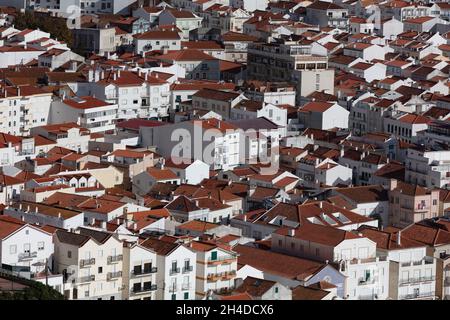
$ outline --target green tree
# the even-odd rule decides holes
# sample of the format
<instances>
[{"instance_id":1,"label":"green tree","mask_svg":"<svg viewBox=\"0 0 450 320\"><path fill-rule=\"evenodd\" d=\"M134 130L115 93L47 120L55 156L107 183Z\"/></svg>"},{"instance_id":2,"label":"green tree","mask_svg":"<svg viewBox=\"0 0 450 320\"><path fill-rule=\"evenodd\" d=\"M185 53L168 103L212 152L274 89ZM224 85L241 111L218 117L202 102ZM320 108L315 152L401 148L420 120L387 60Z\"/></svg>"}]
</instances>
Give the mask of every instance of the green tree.
<instances>
[{"instance_id":1,"label":"green tree","mask_svg":"<svg viewBox=\"0 0 450 320\"><path fill-rule=\"evenodd\" d=\"M62 18L55 18L55 17L39 15L38 18L33 12L27 11L27 12L18 14L14 21L14 27L21 30L26 28L33 29L39 29L45 32L50 33L51 37L67 43L68 47L72 45L72 34L69 28L67 27L66 20Z\"/></svg>"}]
</instances>

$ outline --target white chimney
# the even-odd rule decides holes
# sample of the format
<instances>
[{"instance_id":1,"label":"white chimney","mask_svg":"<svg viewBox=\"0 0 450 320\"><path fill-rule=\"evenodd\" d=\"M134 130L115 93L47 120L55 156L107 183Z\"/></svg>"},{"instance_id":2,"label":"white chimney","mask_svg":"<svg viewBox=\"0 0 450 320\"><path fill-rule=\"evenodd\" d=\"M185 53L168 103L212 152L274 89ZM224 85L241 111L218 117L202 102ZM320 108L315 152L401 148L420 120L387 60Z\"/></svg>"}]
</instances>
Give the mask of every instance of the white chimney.
<instances>
[{"instance_id":1,"label":"white chimney","mask_svg":"<svg viewBox=\"0 0 450 320\"><path fill-rule=\"evenodd\" d=\"M402 234L401 229L397 234L397 245L401 245L401 232Z\"/></svg>"},{"instance_id":2,"label":"white chimney","mask_svg":"<svg viewBox=\"0 0 450 320\"><path fill-rule=\"evenodd\" d=\"M58 212L58 219L61 219L61 214L62 213Z\"/></svg>"},{"instance_id":3,"label":"white chimney","mask_svg":"<svg viewBox=\"0 0 450 320\"><path fill-rule=\"evenodd\" d=\"M289 236L294 237L295 235L295 229L289 229Z\"/></svg>"},{"instance_id":4,"label":"white chimney","mask_svg":"<svg viewBox=\"0 0 450 320\"><path fill-rule=\"evenodd\" d=\"M101 229L107 230L106 229L106 221L101 221Z\"/></svg>"}]
</instances>

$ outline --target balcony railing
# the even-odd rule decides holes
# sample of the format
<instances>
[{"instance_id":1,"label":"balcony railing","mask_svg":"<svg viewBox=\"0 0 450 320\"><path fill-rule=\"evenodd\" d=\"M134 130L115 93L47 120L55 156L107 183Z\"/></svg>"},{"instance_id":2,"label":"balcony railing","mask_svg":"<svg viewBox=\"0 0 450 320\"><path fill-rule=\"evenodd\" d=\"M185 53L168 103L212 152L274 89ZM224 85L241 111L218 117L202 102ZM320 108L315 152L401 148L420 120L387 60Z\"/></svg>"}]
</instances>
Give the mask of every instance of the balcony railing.
<instances>
[{"instance_id":1,"label":"balcony railing","mask_svg":"<svg viewBox=\"0 0 450 320\"><path fill-rule=\"evenodd\" d=\"M134 288L133 288L131 292L133 294L138 294L145 293L158 290L157 289L157 285L155 284L148 287Z\"/></svg>"},{"instance_id":2,"label":"balcony railing","mask_svg":"<svg viewBox=\"0 0 450 320\"><path fill-rule=\"evenodd\" d=\"M187 266L183 267L183 268L182 272L185 273L193 271L193 266Z\"/></svg>"},{"instance_id":3,"label":"balcony railing","mask_svg":"<svg viewBox=\"0 0 450 320\"><path fill-rule=\"evenodd\" d=\"M360 278L358 282L359 285L368 285L376 283L378 280L378 278L376 277L371 277L367 279L365 278Z\"/></svg>"},{"instance_id":4,"label":"balcony railing","mask_svg":"<svg viewBox=\"0 0 450 320\"><path fill-rule=\"evenodd\" d=\"M84 283L88 282L95 281L95 275L88 275L90 276L86 276L80 277L78 279L78 283Z\"/></svg>"},{"instance_id":5,"label":"balcony railing","mask_svg":"<svg viewBox=\"0 0 450 320\"><path fill-rule=\"evenodd\" d=\"M180 268L172 268L171 270L170 268L169 274L172 275L179 273L180 273Z\"/></svg>"},{"instance_id":6,"label":"balcony railing","mask_svg":"<svg viewBox=\"0 0 450 320\"><path fill-rule=\"evenodd\" d=\"M416 293L403 295L399 295L399 299L404 300L423 299L434 298L435 296L435 292L426 292L422 293Z\"/></svg>"},{"instance_id":7,"label":"balcony railing","mask_svg":"<svg viewBox=\"0 0 450 320\"><path fill-rule=\"evenodd\" d=\"M20 253L18 256L18 260L21 261L32 259L36 257L37 257L37 252L23 252L25 253Z\"/></svg>"},{"instance_id":8,"label":"balcony railing","mask_svg":"<svg viewBox=\"0 0 450 320\"><path fill-rule=\"evenodd\" d=\"M435 276L429 276L425 277L419 277L404 279L400 279L399 283L402 285L403 284L412 284L422 282L434 281L435 280Z\"/></svg>"},{"instance_id":9,"label":"balcony railing","mask_svg":"<svg viewBox=\"0 0 450 320\"><path fill-rule=\"evenodd\" d=\"M403 267L416 266L422 265L433 264L434 262L434 257L429 257L427 256L420 260L413 261L401 262L401 266Z\"/></svg>"},{"instance_id":10,"label":"balcony railing","mask_svg":"<svg viewBox=\"0 0 450 320\"><path fill-rule=\"evenodd\" d=\"M123 255L115 255L113 256L108 256L107 260L108 264L117 263L123 260Z\"/></svg>"},{"instance_id":11,"label":"balcony railing","mask_svg":"<svg viewBox=\"0 0 450 320\"><path fill-rule=\"evenodd\" d=\"M144 275L155 273L157 272L157 267L153 267L149 269L145 269L138 271L132 270L132 274L135 276L139 276Z\"/></svg>"},{"instance_id":12,"label":"balcony railing","mask_svg":"<svg viewBox=\"0 0 450 320\"><path fill-rule=\"evenodd\" d=\"M181 287L182 290L190 290L191 288L191 284L189 283L183 283Z\"/></svg>"},{"instance_id":13,"label":"balcony railing","mask_svg":"<svg viewBox=\"0 0 450 320\"><path fill-rule=\"evenodd\" d=\"M88 259L81 259L80 262L80 267L81 267L89 266L95 264L95 258L92 258Z\"/></svg>"},{"instance_id":14,"label":"balcony railing","mask_svg":"<svg viewBox=\"0 0 450 320\"><path fill-rule=\"evenodd\" d=\"M236 258L232 256L224 256L222 257L218 257L218 258L214 260L210 258L207 261L208 264L218 264L222 263L226 264L227 263L231 263L236 260Z\"/></svg>"},{"instance_id":15,"label":"balcony railing","mask_svg":"<svg viewBox=\"0 0 450 320\"><path fill-rule=\"evenodd\" d=\"M108 272L107 277L108 282L110 280L116 279L122 277L122 271L117 271L115 272Z\"/></svg>"}]
</instances>

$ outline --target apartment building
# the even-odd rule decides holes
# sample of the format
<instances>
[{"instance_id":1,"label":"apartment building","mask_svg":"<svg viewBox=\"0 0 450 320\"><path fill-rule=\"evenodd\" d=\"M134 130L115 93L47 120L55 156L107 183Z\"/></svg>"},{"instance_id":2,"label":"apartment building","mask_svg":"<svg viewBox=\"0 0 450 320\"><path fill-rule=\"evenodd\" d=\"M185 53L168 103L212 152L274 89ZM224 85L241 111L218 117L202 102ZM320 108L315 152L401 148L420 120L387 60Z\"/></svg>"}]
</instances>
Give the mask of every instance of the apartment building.
<instances>
[{"instance_id":1,"label":"apartment building","mask_svg":"<svg viewBox=\"0 0 450 320\"><path fill-rule=\"evenodd\" d=\"M189 245L191 250L195 252L197 256L196 281L196 299L202 299L213 292L217 293L230 292L234 287L237 269L237 254L224 246L213 243L201 241L192 241Z\"/></svg>"},{"instance_id":2,"label":"apartment building","mask_svg":"<svg viewBox=\"0 0 450 320\"><path fill-rule=\"evenodd\" d=\"M411 224L427 219L433 218L439 216L439 189L430 190L420 186L406 183L395 180L392 180L390 185L389 198L390 203L389 208L389 220L392 225L400 227L405 227Z\"/></svg>"},{"instance_id":3,"label":"apartment building","mask_svg":"<svg viewBox=\"0 0 450 320\"><path fill-rule=\"evenodd\" d=\"M318 25L321 27L331 27L335 28L346 29L348 25L348 9L344 8L339 5L332 2L320 1L316 1L306 7L306 22L314 25Z\"/></svg>"},{"instance_id":4,"label":"apartment building","mask_svg":"<svg viewBox=\"0 0 450 320\"><path fill-rule=\"evenodd\" d=\"M51 110L51 118L53 123L75 122L82 127L88 129L91 133L100 132L111 131L115 129L115 122L117 118L118 104L110 104L99 99L88 96L82 97L75 97L59 101L57 100L52 103Z\"/></svg>"},{"instance_id":5,"label":"apartment building","mask_svg":"<svg viewBox=\"0 0 450 320\"><path fill-rule=\"evenodd\" d=\"M62 230L58 230L55 235L55 270L64 275L64 294L67 299L74 300L120 300L122 296L123 285L122 278L123 244L116 237L109 233L98 231L92 229L80 228L79 233L69 232Z\"/></svg>"},{"instance_id":6,"label":"apartment building","mask_svg":"<svg viewBox=\"0 0 450 320\"><path fill-rule=\"evenodd\" d=\"M311 223L306 223L295 229L289 228L280 228L272 234L272 249L276 251L281 252L319 261L333 261L339 265L339 271L348 277L345 286L345 299L356 300L372 300L379 299L383 300L387 298L389 294L389 262L385 256L378 256L376 250L376 243L367 238L351 232L330 227Z\"/></svg>"},{"instance_id":7,"label":"apartment building","mask_svg":"<svg viewBox=\"0 0 450 320\"><path fill-rule=\"evenodd\" d=\"M89 82L79 89L77 93L81 96L90 96L95 95L96 98L114 105L118 105L117 118L120 120L132 119L137 117L148 118L159 118L168 116L169 94L169 83L161 78L156 74L144 73L140 71L135 72L120 70L107 71L91 70L88 78Z\"/></svg>"},{"instance_id":8,"label":"apartment building","mask_svg":"<svg viewBox=\"0 0 450 320\"><path fill-rule=\"evenodd\" d=\"M159 14L159 25L174 25L182 31L183 35L183 40L188 40L190 31L200 28L202 23L202 17L198 16L191 11L173 8L167 8Z\"/></svg>"},{"instance_id":9,"label":"apartment building","mask_svg":"<svg viewBox=\"0 0 450 320\"><path fill-rule=\"evenodd\" d=\"M194 300L196 289L196 253L189 248L169 237L164 237L160 239L150 238L141 243L142 246L150 249L156 253L157 269L157 284L156 299L161 300Z\"/></svg>"},{"instance_id":10,"label":"apartment building","mask_svg":"<svg viewBox=\"0 0 450 320\"><path fill-rule=\"evenodd\" d=\"M406 167L405 178L407 182L420 185L428 188L432 188L436 187L441 188L447 188L450 182L450 177L448 173L450 170L450 151L443 149L424 148L426 149L417 148L419 149L409 148L406 155Z\"/></svg>"},{"instance_id":11,"label":"apartment building","mask_svg":"<svg viewBox=\"0 0 450 320\"><path fill-rule=\"evenodd\" d=\"M381 253L386 255L390 263L389 272L390 283L389 294L389 298L395 300L424 300L435 299L436 277L436 259L427 255L427 247L422 243L402 236L402 232L391 233L364 226L358 229L363 235L377 243L377 250Z\"/></svg>"},{"instance_id":12,"label":"apartment building","mask_svg":"<svg viewBox=\"0 0 450 320\"><path fill-rule=\"evenodd\" d=\"M130 242L125 245L123 249L123 282L124 288L122 292L122 299L127 300L156 300L157 280L156 275L158 270L157 267L157 256L155 252L148 248L137 243Z\"/></svg>"},{"instance_id":13,"label":"apartment building","mask_svg":"<svg viewBox=\"0 0 450 320\"><path fill-rule=\"evenodd\" d=\"M237 131L237 127L227 122L214 119L208 119L206 120L195 120L152 128L141 128L140 136L143 146L151 146L158 145L157 152L164 157L169 157L174 156L179 158L198 159L208 164L211 168L218 169L228 170L239 165L240 161L240 154L239 143L241 136ZM204 139L206 131L215 136L213 141ZM203 152L208 148L212 148L211 158ZM179 140L175 141L170 141L184 136L185 138L180 145Z\"/></svg>"},{"instance_id":14,"label":"apartment building","mask_svg":"<svg viewBox=\"0 0 450 320\"><path fill-rule=\"evenodd\" d=\"M181 39L179 33L176 31L167 31L151 30L144 33L138 34L134 36L134 40L135 52L139 54L143 54L148 51L157 50L181 50Z\"/></svg>"},{"instance_id":15,"label":"apartment building","mask_svg":"<svg viewBox=\"0 0 450 320\"><path fill-rule=\"evenodd\" d=\"M28 278L34 278L39 273L45 270L46 266L52 270L53 262L54 246L52 238L52 234L40 228L39 226L30 224L22 220L7 216L0 216L0 248L0 257L3 271L10 269L14 274L18 273L23 275Z\"/></svg>"},{"instance_id":16,"label":"apartment building","mask_svg":"<svg viewBox=\"0 0 450 320\"><path fill-rule=\"evenodd\" d=\"M48 124L50 117L50 109L52 101L52 94L44 91L38 87L27 85L26 86L10 87L2 87L0 93L0 131L14 135L24 136L29 134L31 128Z\"/></svg>"},{"instance_id":17,"label":"apartment building","mask_svg":"<svg viewBox=\"0 0 450 320\"><path fill-rule=\"evenodd\" d=\"M307 96L316 91L323 91L327 93L334 93L334 71L328 69L328 58L314 53L310 44L304 44L300 41L284 40L273 40L276 42L270 43L253 43L248 45L248 64L247 73L249 79L253 79L267 81L286 81L296 83L297 101L298 103L301 96Z\"/></svg>"}]
</instances>

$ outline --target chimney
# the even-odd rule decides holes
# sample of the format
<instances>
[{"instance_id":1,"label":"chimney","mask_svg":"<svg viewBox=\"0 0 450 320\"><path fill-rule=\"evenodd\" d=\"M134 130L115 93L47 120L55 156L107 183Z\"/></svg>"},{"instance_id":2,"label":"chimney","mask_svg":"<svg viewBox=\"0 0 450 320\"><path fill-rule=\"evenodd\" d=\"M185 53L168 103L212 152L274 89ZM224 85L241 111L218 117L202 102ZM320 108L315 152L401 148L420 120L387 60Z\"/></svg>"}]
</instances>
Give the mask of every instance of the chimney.
<instances>
[{"instance_id":1,"label":"chimney","mask_svg":"<svg viewBox=\"0 0 450 320\"><path fill-rule=\"evenodd\" d=\"M21 217L21 221L25 221L25 219L23 215Z\"/></svg>"},{"instance_id":2,"label":"chimney","mask_svg":"<svg viewBox=\"0 0 450 320\"><path fill-rule=\"evenodd\" d=\"M58 212L58 219L61 219L61 212Z\"/></svg>"},{"instance_id":3,"label":"chimney","mask_svg":"<svg viewBox=\"0 0 450 320\"><path fill-rule=\"evenodd\" d=\"M37 205L35 208L35 213L39 213L37 212L39 211Z\"/></svg>"},{"instance_id":4,"label":"chimney","mask_svg":"<svg viewBox=\"0 0 450 320\"><path fill-rule=\"evenodd\" d=\"M402 231L400 230L397 234L397 245L401 245L401 235Z\"/></svg>"},{"instance_id":5,"label":"chimney","mask_svg":"<svg viewBox=\"0 0 450 320\"><path fill-rule=\"evenodd\" d=\"M137 223L133 223L132 225L132 229L135 230L137 229Z\"/></svg>"},{"instance_id":6,"label":"chimney","mask_svg":"<svg viewBox=\"0 0 450 320\"><path fill-rule=\"evenodd\" d=\"M322 209L323 208L323 204L321 200L319 203L319 207Z\"/></svg>"},{"instance_id":7,"label":"chimney","mask_svg":"<svg viewBox=\"0 0 450 320\"><path fill-rule=\"evenodd\" d=\"M247 220L247 215L244 215L243 217L243 221L246 222Z\"/></svg>"},{"instance_id":8,"label":"chimney","mask_svg":"<svg viewBox=\"0 0 450 320\"><path fill-rule=\"evenodd\" d=\"M389 186L389 190L391 191L395 189L396 187L397 189L397 182L399 182L395 179L390 179Z\"/></svg>"},{"instance_id":9,"label":"chimney","mask_svg":"<svg viewBox=\"0 0 450 320\"><path fill-rule=\"evenodd\" d=\"M101 229L106 230L106 221L101 221Z\"/></svg>"},{"instance_id":10,"label":"chimney","mask_svg":"<svg viewBox=\"0 0 450 320\"><path fill-rule=\"evenodd\" d=\"M289 229L289 236L294 237L295 235L295 229Z\"/></svg>"},{"instance_id":11,"label":"chimney","mask_svg":"<svg viewBox=\"0 0 450 320\"><path fill-rule=\"evenodd\" d=\"M96 219L95 218L91 218L91 225L95 225Z\"/></svg>"}]
</instances>

